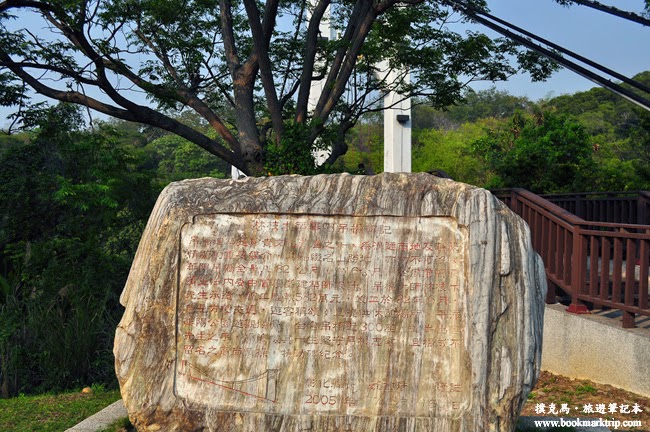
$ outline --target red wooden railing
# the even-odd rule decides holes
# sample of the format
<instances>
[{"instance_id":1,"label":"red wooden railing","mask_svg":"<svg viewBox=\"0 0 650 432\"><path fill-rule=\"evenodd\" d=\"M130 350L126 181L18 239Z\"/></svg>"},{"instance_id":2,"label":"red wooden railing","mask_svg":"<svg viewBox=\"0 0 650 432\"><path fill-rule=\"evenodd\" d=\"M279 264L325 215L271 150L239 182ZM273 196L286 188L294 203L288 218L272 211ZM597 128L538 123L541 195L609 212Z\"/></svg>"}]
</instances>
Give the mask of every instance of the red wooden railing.
<instances>
[{"instance_id":1,"label":"red wooden railing","mask_svg":"<svg viewBox=\"0 0 650 432\"><path fill-rule=\"evenodd\" d=\"M632 192L592 192L569 194L552 194L540 195L545 199L583 219L596 222L627 223L650 225L650 191L634 191Z\"/></svg>"},{"instance_id":2,"label":"red wooden railing","mask_svg":"<svg viewBox=\"0 0 650 432\"><path fill-rule=\"evenodd\" d=\"M533 246L543 259L549 284L546 303L555 303L557 286L571 297L570 312L588 313L587 305L592 305L621 310L623 314L623 327L634 327L635 314L650 316L650 309L648 301L650 254L650 225L587 221L537 195L522 189L513 189L506 191L499 191L495 194L530 225Z\"/></svg>"}]
</instances>

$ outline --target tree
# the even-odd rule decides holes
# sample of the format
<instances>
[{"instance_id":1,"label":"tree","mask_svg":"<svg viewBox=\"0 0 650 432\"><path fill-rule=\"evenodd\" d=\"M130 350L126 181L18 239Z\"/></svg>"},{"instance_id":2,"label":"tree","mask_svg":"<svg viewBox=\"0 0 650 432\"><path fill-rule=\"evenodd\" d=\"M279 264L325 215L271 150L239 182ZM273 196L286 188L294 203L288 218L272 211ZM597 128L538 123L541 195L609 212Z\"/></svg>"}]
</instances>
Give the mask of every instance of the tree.
<instances>
[{"instance_id":1,"label":"tree","mask_svg":"<svg viewBox=\"0 0 650 432\"><path fill-rule=\"evenodd\" d=\"M466 19L454 9L456 2L413 0L360 0L335 2L331 0L154 0L4 0L0 5L0 103L25 108L28 88L53 99L79 104L120 119L143 123L169 131L199 146L251 175L313 168L312 149L317 146L332 148L327 167L346 151L345 134L363 114L382 109L382 94L395 89L405 96L421 96L434 106L446 106L459 98L464 87L473 80L503 80L522 69L529 71L534 79L544 79L554 68L551 63L507 40L493 39L476 32L458 33L451 30L452 22ZM196 111L218 135L213 138L172 115L182 109ZM332 26L341 36L336 40L326 40L319 32L319 24L326 19L330 9ZM398 80L389 83L378 70L379 63L391 70L411 72L410 84L402 72ZM323 91L315 106L309 106L310 87L315 80L324 80ZM291 154L302 162L277 167L278 155ZM486 8L485 0L471 0L476 7ZM142 100L142 95L157 105L153 108ZM44 26L46 34L31 31Z\"/></svg>"},{"instance_id":2,"label":"tree","mask_svg":"<svg viewBox=\"0 0 650 432\"><path fill-rule=\"evenodd\" d=\"M480 119L491 118L504 118L511 117L516 110L531 111L534 104L526 97L514 96L505 91L492 87L486 90L476 91L469 88L463 93L462 100L451 106L446 107L442 110L436 110L428 106L416 105L413 110L413 130L432 128L448 130L455 129L468 122L475 122Z\"/></svg>"},{"instance_id":3,"label":"tree","mask_svg":"<svg viewBox=\"0 0 650 432\"><path fill-rule=\"evenodd\" d=\"M151 185L152 174L140 169L140 155L132 148L120 146L111 127L101 127L93 133L83 130L84 124L76 107L61 105L41 112L36 118L35 130L26 142L14 143L0 152L0 241L0 398L39 389L51 390L91 383L109 383L114 381L112 346L114 331L122 311L119 300L141 234L158 192Z\"/></svg>"},{"instance_id":4,"label":"tree","mask_svg":"<svg viewBox=\"0 0 650 432\"><path fill-rule=\"evenodd\" d=\"M413 172L429 172L437 170L441 170L448 174L454 180L481 186L488 184L494 173L488 169L482 158L477 158L471 151L470 143L485 137L487 129L496 127L497 120L490 118L478 120L472 123L464 123L454 130L445 130L427 129L414 132L414 141L418 141L418 146L414 149L413 162Z\"/></svg>"},{"instance_id":5,"label":"tree","mask_svg":"<svg viewBox=\"0 0 650 432\"><path fill-rule=\"evenodd\" d=\"M582 124L590 136L595 150L593 156L599 175L592 179L590 190L630 190L647 189L649 185L650 141L650 115L646 111L602 88L593 88L587 91L556 97L545 102L545 107L561 115L569 115ZM645 84L650 83L650 72L643 72L632 77L635 81ZM626 83L621 85L629 88Z\"/></svg>"},{"instance_id":6,"label":"tree","mask_svg":"<svg viewBox=\"0 0 650 432\"><path fill-rule=\"evenodd\" d=\"M531 116L518 111L510 120L488 131L488 136L477 140L472 145L475 156L482 159L495 175L488 187L523 187L535 193L565 192L583 190L593 172L592 146L588 135L582 125L569 117L538 111Z\"/></svg>"}]
</instances>

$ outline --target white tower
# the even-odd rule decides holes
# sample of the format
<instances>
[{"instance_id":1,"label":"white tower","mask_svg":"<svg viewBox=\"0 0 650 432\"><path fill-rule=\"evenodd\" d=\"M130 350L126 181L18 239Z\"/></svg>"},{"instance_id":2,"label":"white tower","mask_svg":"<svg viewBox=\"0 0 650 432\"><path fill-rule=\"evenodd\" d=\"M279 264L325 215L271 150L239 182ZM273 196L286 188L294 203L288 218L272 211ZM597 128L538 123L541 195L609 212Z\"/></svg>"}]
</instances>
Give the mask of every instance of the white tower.
<instances>
[{"instance_id":1,"label":"white tower","mask_svg":"<svg viewBox=\"0 0 650 432\"><path fill-rule=\"evenodd\" d=\"M391 90L384 98L384 172L411 172L411 103L410 98L405 98L401 95ZM393 82L398 79L400 74L389 68L388 64L384 61L379 65L380 69L386 78L387 82ZM410 74L406 73L403 79L408 83L410 82Z\"/></svg>"}]
</instances>

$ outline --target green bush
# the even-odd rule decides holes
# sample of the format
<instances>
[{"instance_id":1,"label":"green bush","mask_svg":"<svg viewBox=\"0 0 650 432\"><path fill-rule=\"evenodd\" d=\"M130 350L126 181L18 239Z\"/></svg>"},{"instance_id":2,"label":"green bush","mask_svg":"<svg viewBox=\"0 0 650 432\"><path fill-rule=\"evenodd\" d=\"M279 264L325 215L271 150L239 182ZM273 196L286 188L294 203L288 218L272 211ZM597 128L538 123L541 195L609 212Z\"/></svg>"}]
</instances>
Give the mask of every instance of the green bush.
<instances>
[{"instance_id":1,"label":"green bush","mask_svg":"<svg viewBox=\"0 0 650 432\"><path fill-rule=\"evenodd\" d=\"M135 148L122 146L114 130L104 126L93 132L82 130L83 122L75 108L61 105L36 116L36 129L24 143L3 149L0 155L0 248L0 388L3 397L24 393L65 389L94 382L114 384L112 345L115 327L122 313L119 298L143 228L157 193L151 182L152 174L141 169L141 156Z\"/></svg>"}]
</instances>

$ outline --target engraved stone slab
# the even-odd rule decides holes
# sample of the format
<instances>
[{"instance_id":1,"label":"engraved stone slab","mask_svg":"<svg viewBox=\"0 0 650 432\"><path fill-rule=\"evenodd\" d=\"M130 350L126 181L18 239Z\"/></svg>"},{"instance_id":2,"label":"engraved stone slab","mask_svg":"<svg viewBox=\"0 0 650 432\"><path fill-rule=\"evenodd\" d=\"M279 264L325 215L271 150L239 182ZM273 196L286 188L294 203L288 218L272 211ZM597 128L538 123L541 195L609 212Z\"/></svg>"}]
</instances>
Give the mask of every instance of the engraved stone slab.
<instances>
[{"instance_id":1,"label":"engraved stone slab","mask_svg":"<svg viewBox=\"0 0 650 432\"><path fill-rule=\"evenodd\" d=\"M145 232L121 301L128 308L116 334L116 369L130 417L139 430L310 430L314 431L511 430L526 395L538 377L544 285L543 266L531 250L525 225L485 191L425 175L386 174L372 177L347 176L285 177L238 181L205 179L173 184L162 193Z\"/></svg>"},{"instance_id":2,"label":"engraved stone slab","mask_svg":"<svg viewBox=\"0 0 650 432\"><path fill-rule=\"evenodd\" d=\"M468 406L470 373L464 338L465 308L461 294L465 289L466 231L450 218L259 215L219 215L199 215L181 229L181 252L178 314L180 325L177 352L176 390L179 397L198 402L210 400L213 406L226 410L289 414L388 415L426 416L439 413L458 414Z\"/></svg>"}]
</instances>

